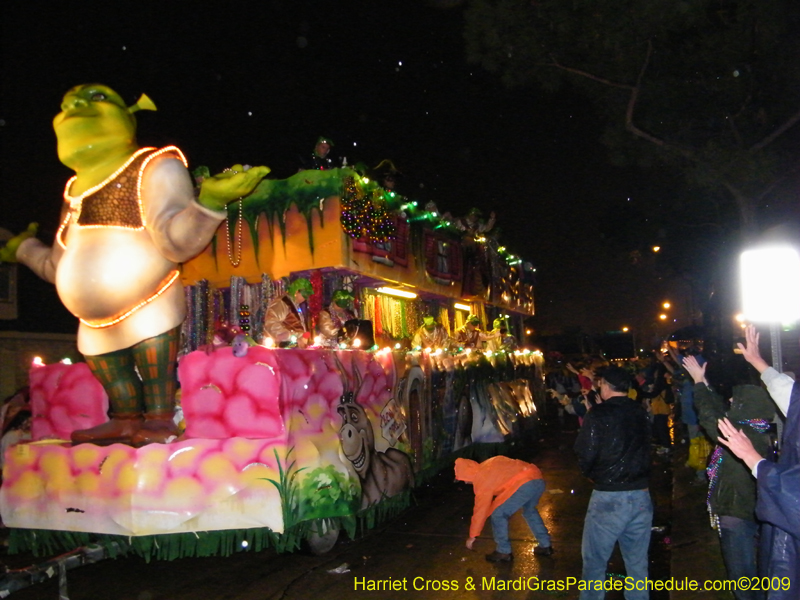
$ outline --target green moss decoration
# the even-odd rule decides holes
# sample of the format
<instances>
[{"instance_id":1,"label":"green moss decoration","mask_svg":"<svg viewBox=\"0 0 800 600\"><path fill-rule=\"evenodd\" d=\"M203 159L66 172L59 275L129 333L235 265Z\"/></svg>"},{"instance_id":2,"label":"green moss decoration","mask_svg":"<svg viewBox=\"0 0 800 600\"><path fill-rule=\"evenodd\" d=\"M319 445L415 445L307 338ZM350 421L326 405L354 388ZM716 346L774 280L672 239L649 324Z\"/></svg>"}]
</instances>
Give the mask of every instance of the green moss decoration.
<instances>
[{"instance_id":1,"label":"green moss decoration","mask_svg":"<svg viewBox=\"0 0 800 600\"><path fill-rule=\"evenodd\" d=\"M268 219L270 235L277 224L285 243L286 235L285 215L294 204L306 220L311 252L314 253L313 224L313 214L317 212L320 225L324 227L323 210L325 199L334 196L341 197L341 225L351 238L365 236L372 242L384 242L394 238L395 228L392 220L390 204L383 190L373 182L365 182L355 170L343 169L302 171L284 180L265 179L261 181L254 191L242 201L241 215L253 241L253 248L257 259L260 243L258 236L258 221L261 217ZM227 232L231 246L235 245L235 238L240 209L238 201L228 205ZM218 242L215 235L211 245L216 249ZM270 236L270 242L274 245L274 239Z\"/></svg>"},{"instance_id":2,"label":"green moss decoration","mask_svg":"<svg viewBox=\"0 0 800 600\"><path fill-rule=\"evenodd\" d=\"M318 212L320 225L324 226L322 211L324 199L333 196L341 196L343 191L343 179L356 173L349 169L333 169L335 170L302 171L284 180L265 179L261 181L254 191L244 200L241 208L242 214L253 241L254 251L257 258L259 249L258 229L258 219L262 216L268 220L271 232L276 224L281 231L284 241L286 233L285 214L294 204L306 220L309 234L309 241L312 254L314 250L312 230L313 223L312 218L314 211ZM228 206L228 232L232 245L236 221L239 217L239 203L235 202ZM272 237L270 241L274 244Z\"/></svg>"}]
</instances>

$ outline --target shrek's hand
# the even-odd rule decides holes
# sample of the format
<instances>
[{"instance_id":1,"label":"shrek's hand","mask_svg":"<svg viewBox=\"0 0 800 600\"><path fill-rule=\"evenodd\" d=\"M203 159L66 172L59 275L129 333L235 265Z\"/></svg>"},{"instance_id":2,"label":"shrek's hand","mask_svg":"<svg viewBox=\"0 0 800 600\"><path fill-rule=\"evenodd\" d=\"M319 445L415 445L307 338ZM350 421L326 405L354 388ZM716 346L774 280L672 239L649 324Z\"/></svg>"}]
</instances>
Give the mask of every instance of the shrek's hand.
<instances>
[{"instance_id":1,"label":"shrek's hand","mask_svg":"<svg viewBox=\"0 0 800 600\"><path fill-rule=\"evenodd\" d=\"M210 209L219 211L224 210L227 205L251 193L257 185L271 170L265 166L252 167L246 170L243 166L237 164L221 173L206 179L202 183L198 200L200 204Z\"/></svg>"},{"instance_id":2,"label":"shrek's hand","mask_svg":"<svg viewBox=\"0 0 800 600\"><path fill-rule=\"evenodd\" d=\"M3 248L0 248L0 262L7 262L11 263L16 262L16 257L17 251L21 243L28 238L35 237L38 230L38 223L33 222L29 224L28 228L25 231L10 239Z\"/></svg>"}]
</instances>

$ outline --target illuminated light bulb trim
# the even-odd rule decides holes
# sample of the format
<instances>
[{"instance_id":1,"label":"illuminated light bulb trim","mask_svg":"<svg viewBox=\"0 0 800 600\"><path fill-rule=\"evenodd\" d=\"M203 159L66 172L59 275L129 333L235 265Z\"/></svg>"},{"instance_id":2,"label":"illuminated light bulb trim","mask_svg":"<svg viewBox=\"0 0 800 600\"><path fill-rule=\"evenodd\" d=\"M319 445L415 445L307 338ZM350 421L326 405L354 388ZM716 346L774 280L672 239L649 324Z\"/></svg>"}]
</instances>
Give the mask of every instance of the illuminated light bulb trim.
<instances>
[{"instance_id":1,"label":"illuminated light bulb trim","mask_svg":"<svg viewBox=\"0 0 800 600\"><path fill-rule=\"evenodd\" d=\"M131 231L140 231L144 230L144 227L133 227L121 225L75 225L79 229L115 229Z\"/></svg>"},{"instance_id":2,"label":"illuminated light bulb trim","mask_svg":"<svg viewBox=\"0 0 800 600\"><path fill-rule=\"evenodd\" d=\"M174 146L168 146L158 150L151 147L142 148L136 152L116 171L99 184L74 197L69 195L69 190L72 184L76 180L77 176L70 178L65 187L64 198L70 205L71 212L67 216L57 232L57 238L59 245L66 249L66 243L62 238L62 232L74 217L77 227L84 229L116 229L140 231L146 227L146 219L141 197L141 184L144 172L148 164L154 159L159 157L168 152L175 153L187 169L188 162L181 150ZM136 186L139 211L142 226L108 225L80 225L76 222L80 217L83 199L104 187L118 176L134 161L141 155L149 151L153 152L150 156L146 157L139 169Z\"/></svg>"},{"instance_id":3,"label":"illuminated light bulb trim","mask_svg":"<svg viewBox=\"0 0 800 600\"><path fill-rule=\"evenodd\" d=\"M63 239L63 234L69 225L72 218L72 213L68 212L60 225L58 230L56 234L56 239L58 243L62 248L62 249L66 249L66 243Z\"/></svg>"},{"instance_id":4,"label":"illuminated light bulb trim","mask_svg":"<svg viewBox=\"0 0 800 600\"><path fill-rule=\"evenodd\" d=\"M172 152L176 153L186 169L188 166L188 162L181 150L174 146L166 146L146 157L139 171L137 181L137 197L140 211L140 215L143 226L146 226L146 220L141 197L141 184L144 172L148 164L153 160L168 152Z\"/></svg>"},{"instance_id":5,"label":"illuminated light bulb trim","mask_svg":"<svg viewBox=\"0 0 800 600\"><path fill-rule=\"evenodd\" d=\"M102 188L119 175L135 160L143 153L154 150L152 147L146 147L138 150L118 169L100 183L90 188L79 195L74 197L69 194L72 183L77 179L77 175L70 178L65 186L64 195L64 199L70 203L71 209L79 214L81 208L82 200L88 196Z\"/></svg>"},{"instance_id":6,"label":"illuminated light bulb trim","mask_svg":"<svg viewBox=\"0 0 800 600\"><path fill-rule=\"evenodd\" d=\"M140 309L158 298L177 280L180 275L179 270L174 270L167 277L165 282L155 293L145 300L141 302L123 314L109 321L98 321L100 320L91 321L81 318L81 323L93 329L100 329L109 327L117 324L127 318Z\"/></svg>"},{"instance_id":7,"label":"illuminated light bulb trim","mask_svg":"<svg viewBox=\"0 0 800 600\"><path fill-rule=\"evenodd\" d=\"M459 303L455 303L454 306L455 309L464 311L468 312L471 312L471 307L465 304Z\"/></svg>"}]
</instances>

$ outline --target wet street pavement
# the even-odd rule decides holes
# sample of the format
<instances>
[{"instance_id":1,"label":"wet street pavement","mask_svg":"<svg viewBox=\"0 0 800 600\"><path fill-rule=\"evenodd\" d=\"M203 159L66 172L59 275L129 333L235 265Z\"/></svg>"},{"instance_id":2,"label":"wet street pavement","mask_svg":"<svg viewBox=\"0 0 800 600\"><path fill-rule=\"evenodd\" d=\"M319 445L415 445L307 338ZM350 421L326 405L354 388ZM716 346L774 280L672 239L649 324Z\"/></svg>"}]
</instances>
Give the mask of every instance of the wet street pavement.
<instances>
[{"instance_id":1,"label":"wet street pavement","mask_svg":"<svg viewBox=\"0 0 800 600\"><path fill-rule=\"evenodd\" d=\"M489 523L471 552L465 547L473 501L472 486L454 481L452 466L416 490L416 505L357 541L342 540L322 558L302 553L277 555L271 551L257 553L245 552L226 558L185 559L147 563L137 558L109 559L67 572L67 597L60 599L57 578L13 593L14 600L224 600L269 600L359 598L504 598L576 598L581 569L581 533L592 485L580 475L572 448L575 432L563 432L552 425L543 427L541 442L534 447L518 448L514 456L536 463L543 472L547 486L538 508L551 533L555 553L549 557L533 556L534 540L519 512L512 518L510 532L515 559L511 564L490 564L483 557L494 549ZM672 564L673 466L669 459L655 455L651 489L656 508L651 546L651 579L669 578ZM702 530L702 491L687 485L684 499L698 509L681 513L688 524L694 514L700 536L684 536L682 550L687 558L683 569L699 569L708 576L714 565L696 565L715 549ZM624 578L624 565L617 551L608 565L611 578ZM682 596L673 594L672 598L717 598L712 593ZM19 567L23 557L3 557L10 567ZM652 592L652 600L670 599L669 591ZM607 599L623 598L622 591L608 593ZM385 591L394 585L398 591ZM382 591L370 591L378 585Z\"/></svg>"}]
</instances>

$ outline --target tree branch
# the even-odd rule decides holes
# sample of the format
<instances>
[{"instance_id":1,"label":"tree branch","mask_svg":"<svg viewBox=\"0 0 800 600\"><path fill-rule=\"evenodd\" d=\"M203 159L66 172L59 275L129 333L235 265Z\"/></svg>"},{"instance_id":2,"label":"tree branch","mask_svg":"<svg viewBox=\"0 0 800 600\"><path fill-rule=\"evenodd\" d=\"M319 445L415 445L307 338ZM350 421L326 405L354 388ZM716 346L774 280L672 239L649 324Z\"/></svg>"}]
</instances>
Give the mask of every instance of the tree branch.
<instances>
[{"instance_id":1,"label":"tree branch","mask_svg":"<svg viewBox=\"0 0 800 600\"><path fill-rule=\"evenodd\" d=\"M652 43L648 41L647 53L638 74L635 85L625 84L612 81L582 70L562 65L551 54L549 66L583 77L607 86L629 91L629 97L626 109L625 122L625 127L627 131L664 149L675 152L695 164L712 169L720 180L720 184L732 195L739 211L742 227L747 232L752 232L756 226L754 212L748 198L736 187L724 178L719 170L714 168L700 157L690 148L681 146L668 142L641 129L634 123L634 114L642 84L653 51ZM753 147L750 151L761 149L800 120L800 111L759 144Z\"/></svg>"},{"instance_id":2,"label":"tree branch","mask_svg":"<svg viewBox=\"0 0 800 600\"><path fill-rule=\"evenodd\" d=\"M781 176L777 178L760 193L756 198L756 200L761 201L769 195L776 188L785 181L792 175L796 174L800 168L800 167L794 166L786 172Z\"/></svg>"},{"instance_id":3,"label":"tree branch","mask_svg":"<svg viewBox=\"0 0 800 600\"><path fill-rule=\"evenodd\" d=\"M625 124L626 130L636 136L646 140L660 147L673 150L693 162L699 161L690 149L679 147L649 133L636 126L633 116L638 99L642 81L647 70L652 53L652 43L648 40L646 56L639 71L635 85L616 82L593 74L586 71L562 65L554 56L550 56L551 63L548 65L564 71L575 74L610 87L627 90L630 94L626 110Z\"/></svg>"},{"instance_id":4,"label":"tree branch","mask_svg":"<svg viewBox=\"0 0 800 600\"><path fill-rule=\"evenodd\" d=\"M751 153L753 151L761 150L783 134L800 120L800 109L782 125L776 129L773 133L769 135L760 142L754 145L750 149Z\"/></svg>"},{"instance_id":5,"label":"tree branch","mask_svg":"<svg viewBox=\"0 0 800 600\"><path fill-rule=\"evenodd\" d=\"M627 84L619 83L603 78L582 70L562 65L551 54L551 63L549 65L568 72L579 75L607 86L630 90L634 90L633 86Z\"/></svg>"},{"instance_id":6,"label":"tree branch","mask_svg":"<svg viewBox=\"0 0 800 600\"><path fill-rule=\"evenodd\" d=\"M649 65L649 61L652 54L652 44L648 39L647 48L647 52L637 77L636 85L632 87L630 96L626 111L626 129L635 135L662 147L670 147L665 140L656 137L641 129L634 124L633 119L634 110L637 103L643 77ZM686 155L686 151L678 149L682 154Z\"/></svg>"},{"instance_id":7,"label":"tree branch","mask_svg":"<svg viewBox=\"0 0 800 600\"><path fill-rule=\"evenodd\" d=\"M720 183L731 195L734 199L739 210L742 228L745 234L750 235L757 233L757 225L755 215L755 211L750 199L735 186L728 181L720 177Z\"/></svg>"}]
</instances>

